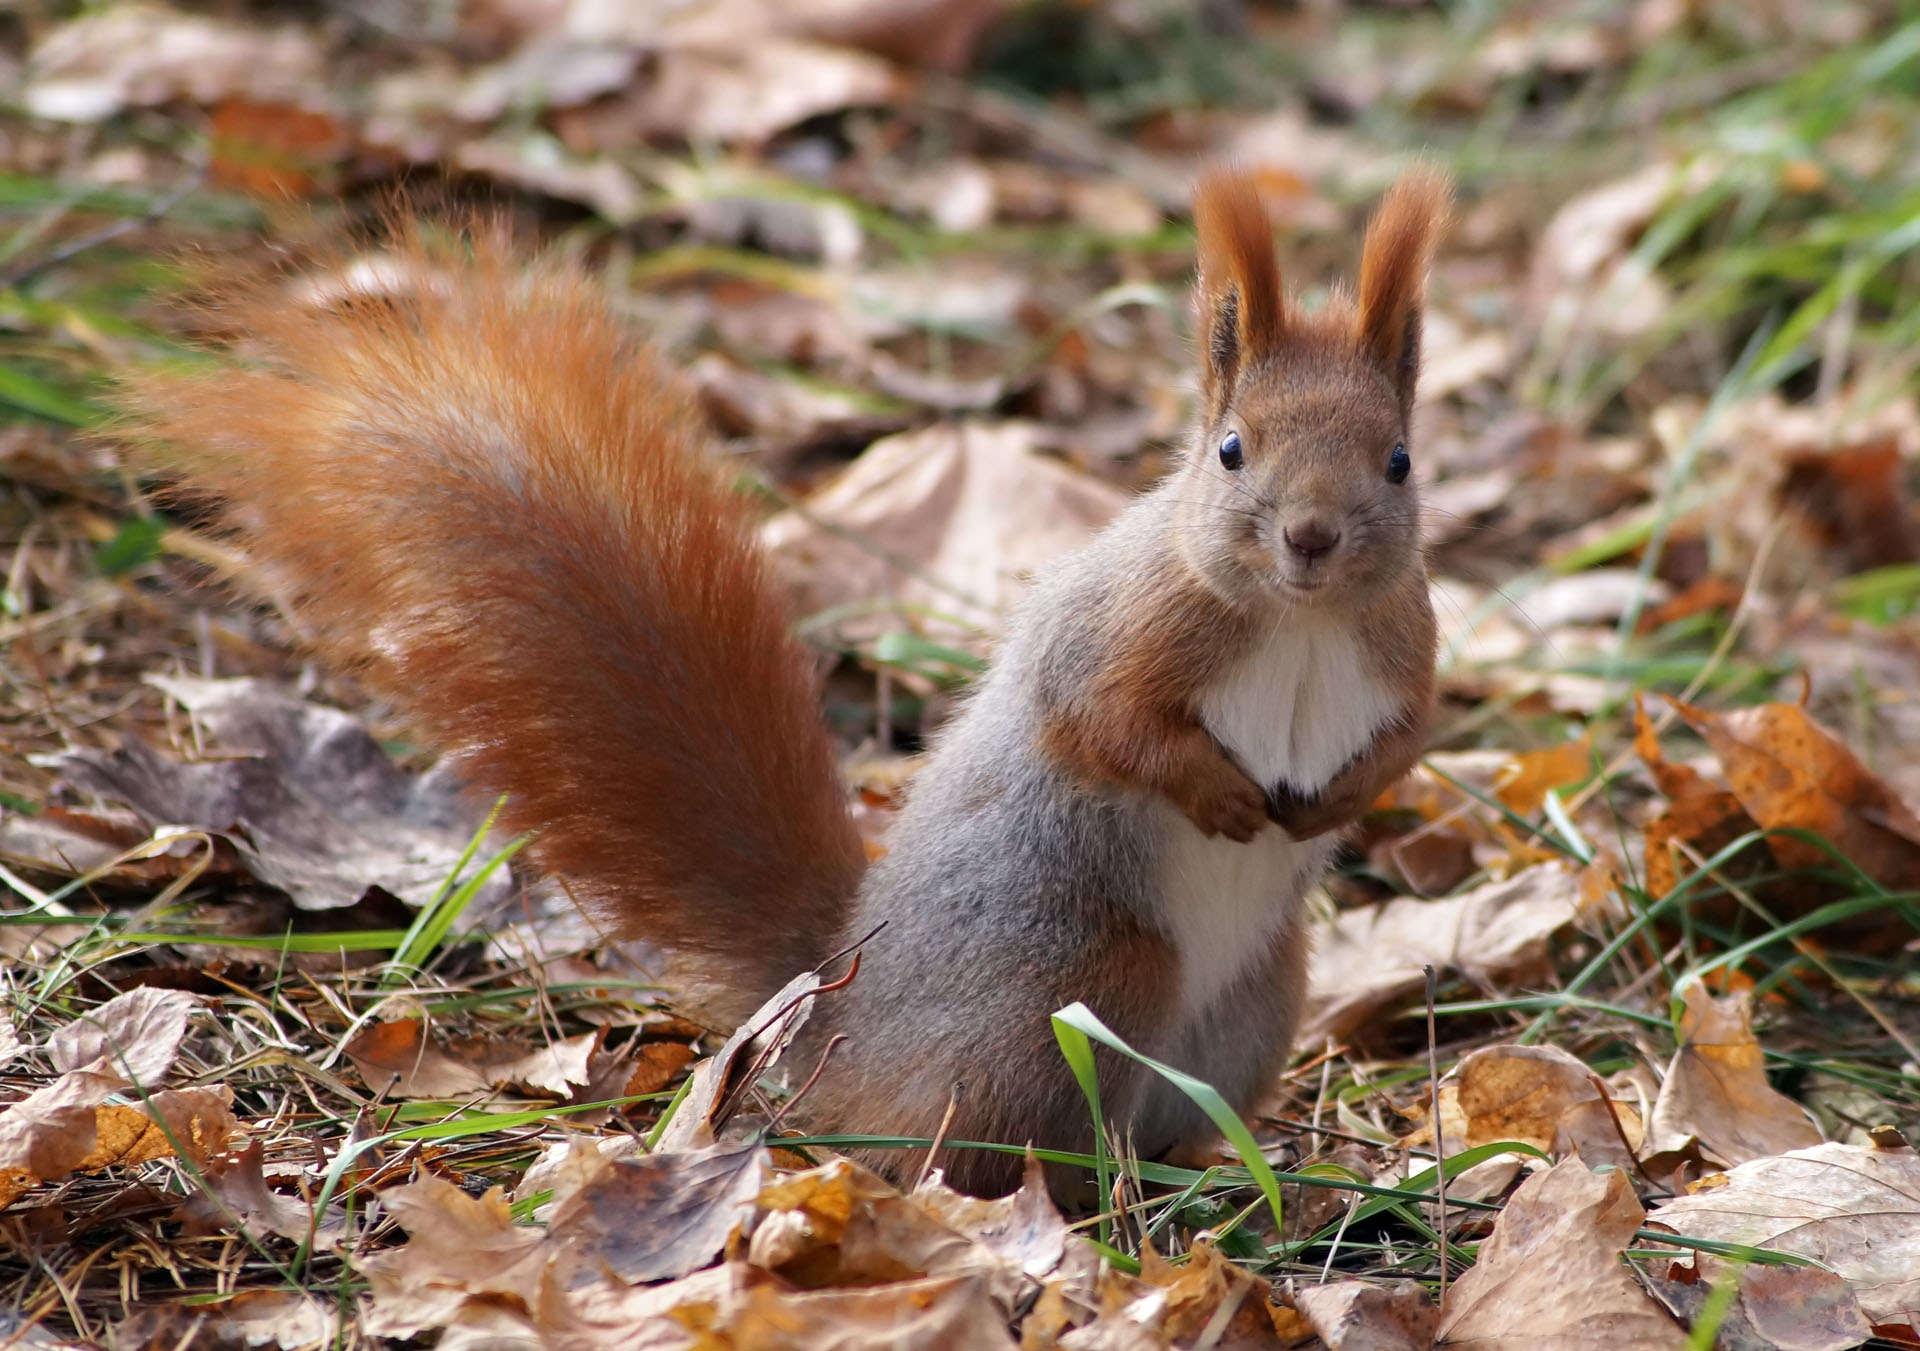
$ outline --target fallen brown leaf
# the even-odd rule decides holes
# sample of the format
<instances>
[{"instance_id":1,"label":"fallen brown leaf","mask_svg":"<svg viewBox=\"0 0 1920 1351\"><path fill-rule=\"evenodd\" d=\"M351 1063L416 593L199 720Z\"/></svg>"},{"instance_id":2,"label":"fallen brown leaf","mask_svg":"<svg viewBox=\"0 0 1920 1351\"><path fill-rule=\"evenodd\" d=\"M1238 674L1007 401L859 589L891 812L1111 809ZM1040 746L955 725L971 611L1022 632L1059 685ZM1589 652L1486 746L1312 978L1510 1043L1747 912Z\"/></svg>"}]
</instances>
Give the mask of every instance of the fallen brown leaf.
<instances>
[{"instance_id":1,"label":"fallen brown leaf","mask_svg":"<svg viewBox=\"0 0 1920 1351\"><path fill-rule=\"evenodd\" d=\"M1383 1285L1353 1279L1303 1288L1294 1297L1295 1304L1307 1317L1329 1351L1431 1351L1439 1314L1418 1282L1406 1281Z\"/></svg>"},{"instance_id":2,"label":"fallen brown leaf","mask_svg":"<svg viewBox=\"0 0 1920 1351\"><path fill-rule=\"evenodd\" d=\"M102 7L47 32L30 56L21 94L35 116L74 122L99 122L131 107L151 107L182 98L206 107L233 96L269 101L312 102L325 95L324 60L314 33L290 24L268 30L235 18L181 13L156 3L120 3Z\"/></svg>"},{"instance_id":3,"label":"fallen brown leaf","mask_svg":"<svg viewBox=\"0 0 1920 1351\"><path fill-rule=\"evenodd\" d=\"M988 1294L979 1277L951 1276L899 1281L862 1288L790 1291L773 1284L754 1285L724 1330L733 1351L888 1351L904 1347L925 1348L929 1351L1013 1351L1015 1344L1004 1326L1005 1315Z\"/></svg>"},{"instance_id":4,"label":"fallen brown leaf","mask_svg":"<svg viewBox=\"0 0 1920 1351\"><path fill-rule=\"evenodd\" d=\"M484 1301L507 1295L530 1305L536 1298L542 1272L550 1255L543 1231L513 1224L510 1206L498 1187L476 1199L440 1177L427 1177L381 1192L379 1200L409 1234L406 1244L363 1258L358 1267L368 1278L372 1303L365 1326L375 1336L410 1337L428 1329L448 1326L469 1300Z\"/></svg>"},{"instance_id":5,"label":"fallen brown leaf","mask_svg":"<svg viewBox=\"0 0 1920 1351\"><path fill-rule=\"evenodd\" d=\"M1580 895L1580 874L1557 862L1533 866L1511 878L1436 902L1399 898L1378 905L1342 912L1320 930L1313 957L1310 988L1298 1040L1306 1045L1350 1039L1376 1016L1424 990L1424 966L1460 971L1483 989L1545 976L1550 938L1578 918Z\"/></svg>"},{"instance_id":6,"label":"fallen brown leaf","mask_svg":"<svg viewBox=\"0 0 1920 1351\"><path fill-rule=\"evenodd\" d=\"M567 1261L567 1284L576 1285L608 1275L632 1284L679 1277L708 1265L722 1251L733 1231L749 1218L771 1167L765 1146L755 1144L719 1146L691 1153L660 1153L613 1161L572 1191L556 1209L549 1225L548 1237Z\"/></svg>"},{"instance_id":7,"label":"fallen brown leaf","mask_svg":"<svg viewBox=\"0 0 1920 1351\"><path fill-rule=\"evenodd\" d=\"M1696 979L1683 986L1680 1042L1663 1082L1649 1122L1648 1155L1679 1154L1695 1144L1707 1160L1723 1167L1819 1144L1823 1136L1798 1105L1771 1087L1764 1073L1764 1055L1751 1027L1750 1000L1744 991L1718 998Z\"/></svg>"},{"instance_id":8,"label":"fallen brown leaf","mask_svg":"<svg viewBox=\"0 0 1920 1351\"><path fill-rule=\"evenodd\" d=\"M1125 502L1121 492L1037 452L1036 429L1025 423L945 424L876 442L842 475L807 501L805 515L787 513L769 520L762 537L796 592L799 613L813 613L836 605L882 599L957 615L967 624L993 632L1032 570L1086 542ZM937 625L937 635L950 642L969 638L969 631Z\"/></svg>"},{"instance_id":9,"label":"fallen brown leaf","mask_svg":"<svg viewBox=\"0 0 1920 1351\"><path fill-rule=\"evenodd\" d=\"M1704 737L1724 768L1730 788L1753 819L1768 829L1798 828L1826 838L1844 858L1893 891L1920 888L1920 818L1853 754L1844 743L1813 721L1804 708L1790 704L1768 704L1716 714L1675 702L1679 713ZM1829 866L1829 852L1799 840L1772 835L1767 846L1784 868Z\"/></svg>"},{"instance_id":10,"label":"fallen brown leaf","mask_svg":"<svg viewBox=\"0 0 1920 1351\"><path fill-rule=\"evenodd\" d=\"M1651 1221L1680 1234L1769 1248L1811 1258L1845 1278L1866 1315L1876 1324L1920 1326L1920 1158L1912 1148L1877 1148L1828 1143L1772 1157L1757 1159L1702 1180L1688 1194L1665 1202L1651 1214Z\"/></svg>"},{"instance_id":11,"label":"fallen brown leaf","mask_svg":"<svg viewBox=\"0 0 1920 1351\"><path fill-rule=\"evenodd\" d=\"M257 1140L236 1151L211 1159L199 1173L204 1192L188 1199L180 1213L193 1232L217 1232L235 1225L256 1235L271 1234L304 1243L313 1240L327 1242L345 1231L344 1215L332 1212L316 1226L311 1205L306 1200L272 1191L263 1172L264 1149Z\"/></svg>"},{"instance_id":12,"label":"fallen brown leaf","mask_svg":"<svg viewBox=\"0 0 1920 1351\"><path fill-rule=\"evenodd\" d=\"M1461 1060L1450 1085L1443 1085L1443 1112L1448 1088L1460 1113L1466 1136L1448 1139L1449 1150L1505 1140L1521 1141L1560 1158L1575 1153L1590 1166L1631 1167L1630 1149L1640 1146L1643 1128L1639 1112L1630 1103L1604 1098L1587 1066L1568 1053L1551 1046L1497 1045L1476 1050Z\"/></svg>"},{"instance_id":13,"label":"fallen brown leaf","mask_svg":"<svg viewBox=\"0 0 1920 1351\"><path fill-rule=\"evenodd\" d=\"M1873 1329L1843 1277L1814 1267L1749 1265L1736 1273L1723 1260L1696 1253L1693 1265L1670 1263L1666 1274L1650 1273L1647 1282L1654 1297L1685 1322L1693 1323L1705 1308L1713 1289L1724 1280L1737 1279L1738 1289L1719 1326L1715 1346L1740 1351L1845 1351L1871 1339Z\"/></svg>"},{"instance_id":14,"label":"fallen brown leaf","mask_svg":"<svg viewBox=\"0 0 1920 1351\"><path fill-rule=\"evenodd\" d=\"M460 860L485 814L465 795L450 769L414 776L397 768L376 740L349 714L296 699L266 681L152 677L149 681L190 710L227 756L183 764L132 738L114 752L78 749L61 756L61 772L82 790L130 805L150 830L166 824L206 830L227 839L257 878L287 893L302 910L348 908L376 885L419 907L433 896ZM512 894L512 882L503 868L483 886L467 913L477 918Z\"/></svg>"},{"instance_id":15,"label":"fallen brown leaf","mask_svg":"<svg viewBox=\"0 0 1920 1351\"><path fill-rule=\"evenodd\" d=\"M112 1073L79 1070L68 1072L0 1112L0 1205L8 1205L37 1183L62 1178L79 1166L95 1146L96 1108L105 1098L127 1086L125 1080Z\"/></svg>"},{"instance_id":16,"label":"fallen brown leaf","mask_svg":"<svg viewBox=\"0 0 1920 1351\"><path fill-rule=\"evenodd\" d=\"M112 1345L123 1348L199 1347L218 1348L284 1348L288 1351L302 1351L327 1345L336 1330L336 1311L304 1292L255 1288L213 1301L197 1300L190 1304L155 1303L139 1309L115 1328Z\"/></svg>"},{"instance_id":17,"label":"fallen brown leaf","mask_svg":"<svg viewBox=\"0 0 1920 1351\"><path fill-rule=\"evenodd\" d=\"M1679 1351L1687 1345L1686 1333L1637 1284L1620 1257L1645 1215L1622 1171L1595 1174L1576 1156L1526 1180L1502 1212L1475 1263L1452 1287L1443 1305L1435 1347L1472 1347L1480 1351L1575 1351L1604 1346L1609 1351Z\"/></svg>"},{"instance_id":18,"label":"fallen brown leaf","mask_svg":"<svg viewBox=\"0 0 1920 1351\"><path fill-rule=\"evenodd\" d=\"M343 1047L369 1089L403 1098L464 1097L508 1084L565 1098L591 1081L593 1056L603 1033L596 1031L550 1043L530 1045L520 1040L474 1036L445 1039L430 1034L424 1019L403 1019L367 1025Z\"/></svg>"},{"instance_id":19,"label":"fallen brown leaf","mask_svg":"<svg viewBox=\"0 0 1920 1351\"><path fill-rule=\"evenodd\" d=\"M152 1092L139 1106L102 1105L95 1110L95 1147L74 1166L76 1171L92 1171L109 1166L126 1166L177 1155L199 1167L224 1148L240 1127L231 1111L232 1091L223 1085Z\"/></svg>"},{"instance_id":20,"label":"fallen brown leaf","mask_svg":"<svg viewBox=\"0 0 1920 1351\"><path fill-rule=\"evenodd\" d=\"M59 1073L89 1068L121 1075L147 1088L158 1087L171 1066L186 1032L189 1015L202 1004L197 997L180 991L155 987L140 987L117 996L56 1030L48 1040L49 1059Z\"/></svg>"},{"instance_id":21,"label":"fallen brown leaf","mask_svg":"<svg viewBox=\"0 0 1920 1351\"><path fill-rule=\"evenodd\" d=\"M1539 811L1549 791L1581 782L1595 773L1594 753L1590 734L1545 749L1522 752L1513 756L1509 768L1496 781L1495 790L1500 800L1511 810L1523 816Z\"/></svg>"}]
</instances>

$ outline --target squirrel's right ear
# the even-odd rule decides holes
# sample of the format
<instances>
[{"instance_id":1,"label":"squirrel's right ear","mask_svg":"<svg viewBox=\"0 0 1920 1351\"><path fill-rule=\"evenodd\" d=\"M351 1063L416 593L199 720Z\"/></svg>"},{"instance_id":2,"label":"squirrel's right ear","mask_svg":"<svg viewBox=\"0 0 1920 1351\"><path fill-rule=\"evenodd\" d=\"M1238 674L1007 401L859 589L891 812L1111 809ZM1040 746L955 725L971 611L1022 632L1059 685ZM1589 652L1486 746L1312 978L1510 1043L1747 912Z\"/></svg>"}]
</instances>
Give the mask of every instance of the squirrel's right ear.
<instances>
[{"instance_id":1,"label":"squirrel's right ear","mask_svg":"<svg viewBox=\"0 0 1920 1351\"><path fill-rule=\"evenodd\" d=\"M1358 342L1393 383L1404 419L1411 416L1420 359L1422 305L1426 276L1438 234L1445 223L1452 189L1444 173L1423 165L1407 172L1389 189L1367 231L1360 268Z\"/></svg>"},{"instance_id":2,"label":"squirrel's right ear","mask_svg":"<svg viewBox=\"0 0 1920 1351\"><path fill-rule=\"evenodd\" d=\"M1271 225L1251 175L1232 169L1216 169L1204 177L1197 187L1194 212L1198 236L1202 385L1209 418L1218 417L1231 397L1236 378L1248 366L1270 355L1280 345L1285 327L1285 311Z\"/></svg>"}]
</instances>

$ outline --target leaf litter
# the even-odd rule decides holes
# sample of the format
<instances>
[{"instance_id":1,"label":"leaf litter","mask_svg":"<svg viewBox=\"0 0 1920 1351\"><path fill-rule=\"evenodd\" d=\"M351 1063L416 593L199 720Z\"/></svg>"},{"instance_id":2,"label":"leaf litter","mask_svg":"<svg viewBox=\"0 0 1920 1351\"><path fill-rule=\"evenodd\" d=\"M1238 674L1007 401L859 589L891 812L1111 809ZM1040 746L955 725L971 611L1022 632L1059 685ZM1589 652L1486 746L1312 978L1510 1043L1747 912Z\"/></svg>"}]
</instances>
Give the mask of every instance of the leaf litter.
<instances>
[{"instance_id":1,"label":"leaf litter","mask_svg":"<svg viewBox=\"0 0 1920 1351\"><path fill-rule=\"evenodd\" d=\"M1911 1136L1920 1126L1916 889L1915 413L1904 329L1917 277L1898 252L1911 19L1878 4L1526 5L1480 19L1428 10L857 0L634 7L489 1L448 19L241 22L130 2L20 25L0 53L32 116L0 112L11 311L0 341L0 535L10 550L0 622L6 1036L0 1042L0 1274L19 1344L363 1346L394 1339L589 1347L1682 1345L1818 1348L1915 1341ZM1061 1217L1036 1184L995 1202L959 1197L931 1178L904 1194L778 1129L782 1100L812 1069L775 1062L818 979L782 995L780 1026L720 1046L652 985L660 954L605 946L550 888L503 868L451 916L452 876L485 817L341 674L304 670L284 615L221 605L196 583L236 561L146 513L108 450L57 429L88 420L86 380L184 321L159 301L148 260L183 243L249 249L258 196L365 199L395 170L487 188L600 266L619 303L690 376L733 462L783 503L765 528L808 635L835 661L827 696L876 849L911 760L1035 569L1085 537L1182 448L1188 416L1186 182L1223 150L1255 169L1303 294L1344 268L1367 205L1408 152L1454 161L1462 213L1433 278L1418 456L1444 644L1442 738L1423 771L1381 799L1328 888L1300 1058L1255 1124L1289 1202L1278 1233L1227 1151L1206 1171L1127 1159L1109 1215ZM409 929L450 917L444 938L393 966ZM1436 1150L1454 1163L1443 1206L1430 1176Z\"/></svg>"}]
</instances>

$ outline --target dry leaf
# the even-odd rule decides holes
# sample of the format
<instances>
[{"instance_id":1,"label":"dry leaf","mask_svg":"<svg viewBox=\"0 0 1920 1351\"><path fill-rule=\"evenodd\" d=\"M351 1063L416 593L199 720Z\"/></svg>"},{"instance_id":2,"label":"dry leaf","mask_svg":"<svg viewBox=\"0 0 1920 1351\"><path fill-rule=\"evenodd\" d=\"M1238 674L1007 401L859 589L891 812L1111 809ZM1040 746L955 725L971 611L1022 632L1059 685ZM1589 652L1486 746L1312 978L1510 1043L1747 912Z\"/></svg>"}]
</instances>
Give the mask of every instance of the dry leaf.
<instances>
[{"instance_id":1,"label":"dry leaf","mask_svg":"<svg viewBox=\"0 0 1920 1351\"><path fill-rule=\"evenodd\" d=\"M1041 1163L1029 1155L1020 1188L1010 1196L988 1200L963 1195L946 1186L937 1172L911 1194L913 1203L957 1233L979 1244L1012 1269L1039 1280L1060 1265L1069 1235L1067 1225L1052 1201Z\"/></svg>"},{"instance_id":2,"label":"dry leaf","mask_svg":"<svg viewBox=\"0 0 1920 1351\"><path fill-rule=\"evenodd\" d=\"M1843 1277L1814 1267L1749 1265L1735 1274L1726 1262L1702 1253L1694 1255L1695 1266L1671 1263L1666 1274L1648 1274L1648 1285L1655 1298L1685 1322L1693 1323L1705 1309L1715 1285L1737 1278L1739 1289L1718 1327L1715 1346L1730 1351L1844 1351L1869 1340L1874 1330Z\"/></svg>"},{"instance_id":3,"label":"dry leaf","mask_svg":"<svg viewBox=\"0 0 1920 1351\"><path fill-rule=\"evenodd\" d=\"M1799 1106L1772 1088L1764 1074L1764 1055L1752 1030L1749 996L1742 991L1718 999L1696 978L1679 991L1684 1002L1679 1045L1665 1077L1650 1120L1649 1153L1678 1153L1697 1143L1703 1157L1722 1167L1819 1144L1823 1136Z\"/></svg>"},{"instance_id":4,"label":"dry leaf","mask_svg":"<svg viewBox=\"0 0 1920 1351\"><path fill-rule=\"evenodd\" d=\"M0 1112L0 1206L8 1205L37 1183L64 1177L88 1157L95 1144L95 1109L105 1098L128 1085L116 1074L78 1070L65 1074Z\"/></svg>"},{"instance_id":5,"label":"dry leaf","mask_svg":"<svg viewBox=\"0 0 1920 1351\"><path fill-rule=\"evenodd\" d=\"M787 1281L809 1288L869 1284L927 1277L975 1279L1009 1318L1024 1286L1026 1272L985 1245L956 1232L931 1211L872 1174L844 1159L778 1180L762 1192L758 1203L765 1216L754 1232L748 1256L755 1265L779 1272Z\"/></svg>"},{"instance_id":6,"label":"dry leaf","mask_svg":"<svg viewBox=\"0 0 1920 1351\"><path fill-rule=\"evenodd\" d=\"M1124 494L1038 453L1035 428L1023 423L962 424L937 426L877 442L839 478L807 501L805 517L791 512L769 520L762 537L795 589L801 614L858 601L887 601L959 615L967 623L992 632L1034 568L1082 545L1122 507ZM971 634L942 624L935 631L949 641Z\"/></svg>"},{"instance_id":7,"label":"dry leaf","mask_svg":"<svg viewBox=\"0 0 1920 1351\"><path fill-rule=\"evenodd\" d=\"M1611 1106L1594 1084L1592 1072L1574 1056L1551 1046L1497 1045L1474 1051L1460 1061L1450 1084L1443 1086L1443 1111L1449 1090L1462 1118L1465 1139L1448 1138L1449 1152L1502 1140L1524 1142L1560 1158L1574 1152L1590 1166L1631 1167L1629 1148L1638 1148L1643 1130L1639 1112L1629 1103L1614 1101Z\"/></svg>"},{"instance_id":8,"label":"dry leaf","mask_svg":"<svg viewBox=\"0 0 1920 1351\"><path fill-rule=\"evenodd\" d=\"M1329 1351L1431 1351L1439 1315L1422 1286L1410 1280L1385 1286L1365 1281L1347 1280L1300 1289L1293 1301L1308 1318Z\"/></svg>"},{"instance_id":9,"label":"dry leaf","mask_svg":"<svg viewBox=\"0 0 1920 1351\"><path fill-rule=\"evenodd\" d=\"M381 1192L380 1201L408 1233L407 1244L360 1259L359 1270L368 1277L372 1304L365 1327L373 1336L408 1337L449 1324L468 1301L510 1295L530 1306L537 1297L542 1273L551 1254L543 1230L514 1225L509 1205L498 1187L475 1199L441 1178L428 1177Z\"/></svg>"},{"instance_id":10,"label":"dry leaf","mask_svg":"<svg viewBox=\"0 0 1920 1351\"><path fill-rule=\"evenodd\" d=\"M1725 770L1730 788L1756 822L1769 829L1796 828L1824 837L1843 856L1890 890L1920 889L1920 819L1837 738L1814 722L1803 708L1789 704L1769 704L1714 714L1675 702L1679 712L1707 741ZM1767 845L1783 868L1823 867L1832 861L1827 851L1791 838L1769 837Z\"/></svg>"},{"instance_id":11,"label":"dry leaf","mask_svg":"<svg viewBox=\"0 0 1920 1351\"><path fill-rule=\"evenodd\" d=\"M1531 867L1507 881L1492 883L1438 902L1400 898L1370 907L1342 912L1320 930L1313 957L1310 988L1298 1040L1313 1046L1325 1039L1348 1040L1378 1014L1425 990L1424 965L1462 972L1477 985L1487 988L1537 979L1546 973L1549 939L1577 918L1580 889L1579 873L1555 862Z\"/></svg>"},{"instance_id":12,"label":"dry leaf","mask_svg":"<svg viewBox=\"0 0 1920 1351\"><path fill-rule=\"evenodd\" d=\"M939 1351L1013 1351L1015 1344L1005 1327L1005 1312L992 1301L979 1277L955 1276L901 1281L862 1288L790 1292L770 1283L750 1288L741 1309L724 1325L733 1351L789 1351L803 1347L820 1351L888 1351L908 1347Z\"/></svg>"},{"instance_id":13,"label":"dry leaf","mask_svg":"<svg viewBox=\"0 0 1920 1351\"><path fill-rule=\"evenodd\" d=\"M325 1244L345 1232L344 1216L336 1208L316 1227L311 1205L303 1199L283 1195L270 1189L263 1172L264 1149L257 1140L237 1151L211 1159L199 1174L204 1191L188 1200L180 1209L192 1232L217 1232L236 1225L255 1235L272 1234L303 1243L313 1240Z\"/></svg>"},{"instance_id":14,"label":"dry leaf","mask_svg":"<svg viewBox=\"0 0 1920 1351\"><path fill-rule=\"evenodd\" d=\"M145 985L120 995L55 1031L46 1047L54 1068L61 1072L92 1068L112 1072L150 1089L162 1083L184 1037L190 1013L202 1003L198 997L181 991Z\"/></svg>"},{"instance_id":15,"label":"dry leaf","mask_svg":"<svg viewBox=\"0 0 1920 1351\"><path fill-rule=\"evenodd\" d=\"M305 1351L330 1345L336 1329L337 1309L301 1291L253 1289L213 1301L197 1300L190 1304L156 1303L140 1308L115 1328L112 1345L123 1348L284 1348L288 1351Z\"/></svg>"},{"instance_id":16,"label":"dry leaf","mask_svg":"<svg viewBox=\"0 0 1920 1351\"><path fill-rule=\"evenodd\" d=\"M1876 1324L1920 1326L1920 1157L1910 1147L1884 1149L1829 1143L1745 1163L1697 1183L1688 1195L1669 1200L1654 1211L1650 1219L1679 1234L1774 1249L1809 1257L1845 1277L1864 1312Z\"/></svg>"},{"instance_id":17,"label":"dry leaf","mask_svg":"<svg viewBox=\"0 0 1920 1351\"><path fill-rule=\"evenodd\" d=\"M463 1097L510 1085L565 1098L592 1079L591 1062L603 1033L597 1030L560 1041L531 1046L516 1040L473 1036L443 1040L429 1034L425 1019L402 1019L365 1026L342 1048L370 1089L403 1098Z\"/></svg>"},{"instance_id":18,"label":"dry leaf","mask_svg":"<svg viewBox=\"0 0 1920 1351\"><path fill-rule=\"evenodd\" d=\"M150 107L183 99L208 107L232 96L267 102L302 103L325 97L324 60L313 32L289 24L269 31L228 17L183 14L156 3L128 2L99 9L51 30L31 54L21 95L34 116L73 122L99 122L131 107Z\"/></svg>"},{"instance_id":19,"label":"dry leaf","mask_svg":"<svg viewBox=\"0 0 1920 1351\"><path fill-rule=\"evenodd\" d=\"M1539 811L1549 791L1579 783L1592 776L1595 766L1591 734L1546 749L1519 753L1513 756L1509 768L1496 780L1495 791L1500 800L1516 814L1527 816Z\"/></svg>"},{"instance_id":20,"label":"dry leaf","mask_svg":"<svg viewBox=\"0 0 1920 1351\"><path fill-rule=\"evenodd\" d=\"M376 885L419 907L435 894L462 857L485 815L464 793L449 765L417 777L402 772L358 722L344 712L297 700L265 681L152 677L150 681L188 708L230 758L182 764L133 739L114 752L76 750L60 757L61 772L83 790L128 804L151 829L168 824L217 832L229 839L256 877L289 894L302 910L350 907ZM512 878L502 868L480 890L466 913L476 921L513 894Z\"/></svg>"},{"instance_id":21,"label":"dry leaf","mask_svg":"<svg viewBox=\"0 0 1920 1351\"><path fill-rule=\"evenodd\" d=\"M1527 1179L1502 1211L1474 1266L1453 1285L1444 1304L1435 1347L1472 1347L1479 1351L1581 1351L1599 1346L1611 1351L1680 1351L1688 1345L1685 1333L1638 1285L1619 1257L1645 1217L1625 1174L1617 1170L1597 1175L1575 1156Z\"/></svg>"},{"instance_id":22,"label":"dry leaf","mask_svg":"<svg viewBox=\"0 0 1920 1351\"><path fill-rule=\"evenodd\" d=\"M1757 827L1734 793L1718 788L1695 769L1665 760L1653 725L1636 697L1634 746L1669 803L1663 814L1649 821L1644 828L1644 852L1646 864L1646 889L1653 898L1665 897L1678 884L1680 869L1672 844L1684 844L1703 857L1710 857Z\"/></svg>"},{"instance_id":23,"label":"dry leaf","mask_svg":"<svg viewBox=\"0 0 1920 1351\"><path fill-rule=\"evenodd\" d=\"M627 1283L644 1283L682 1276L709 1264L723 1250L735 1229L747 1220L772 1165L766 1149L756 1142L745 1146L719 1146L683 1155L659 1153L613 1161L578 1186L555 1210L548 1231L550 1240L568 1260L567 1283L574 1286L607 1274Z\"/></svg>"},{"instance_id":24,"label":"dry leaf","mask_svg":"<svg viewBox=\"0 0 1920 1351\"><path fill-rule=\"evenodd\" d=\"M178 1154L200 1168L227 1145L240 1126L231 1112L232 1091L223 1085L153 1092L138 1106L103 1105L95 1109L95 1147L74 1167L79 1171L92 1171L109 1166L128 1166Z\"/></svg>"}]
</instances>

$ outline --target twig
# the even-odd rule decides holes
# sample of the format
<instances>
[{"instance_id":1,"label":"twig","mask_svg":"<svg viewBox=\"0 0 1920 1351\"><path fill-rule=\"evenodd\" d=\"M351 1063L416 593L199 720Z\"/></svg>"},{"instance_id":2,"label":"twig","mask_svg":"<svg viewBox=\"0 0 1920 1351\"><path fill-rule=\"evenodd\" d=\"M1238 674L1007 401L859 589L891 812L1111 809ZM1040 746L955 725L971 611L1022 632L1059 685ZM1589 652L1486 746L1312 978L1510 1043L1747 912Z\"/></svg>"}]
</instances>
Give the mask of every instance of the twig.
<instances>
[{"instance_id":1,"label":"twig","mask_svg":"<svg viewBox=\"0 0 1920 1351\"><path fill-rule=\"evenodd\" d=\"M1445 1154L1443 1146L1439 1076L1437 1066L1436 996L1437 978L1435 967L1429 964L1424 967L1425 974L1431 1121L1433 1132L1435 1161L1435 1195L1438 1212L1439 1258L1439 1281L1440 1299L1444 1301L1448 1284L1447 1237L1448 1233L1445 1188Z\"/></svg>"},{"instance_id":2,"label":"twig","mask_svg":"<svg viewBox=\"0 0 1920 1351\"><path fill-rule=\"evenodd\" d=\"M1617 1107L1604 1082L1597 1073L1589 1071L1587 1078L1606 1106L1617 1137L1639 1176L1656 1192L1664 1192L1664 1188L1647 1173L1626 1134Z\"/></svg>"},{"instance_id":3,"label":"twig","mask_svg":"<svg viewBox=\"0 0 1920 1351\"><path fill-rule=\"evenodd\" d=\"M948 1104L920 1168L917 1172L909 1192L917 1191L931 1170L935 1159L942 1148L956 1116L958 1107L965 1094L965 1081L955 1081L951 1090Z\"/></svg>"},{"instance_id":4,"label":"twig","mask_svg":"<svg viewBox=\"0 0 1920 1351\"><path fill-rule=\"evenodd\" d=\"M785 1116L813 1087L825 1069L829 1058L838 1045L846 1039L845 1034L835 1034L829 1039L811 1075L788 1099L770 1119L765 1134L770 1135L779 1128Z\"/></svg>"}]
</instances>

